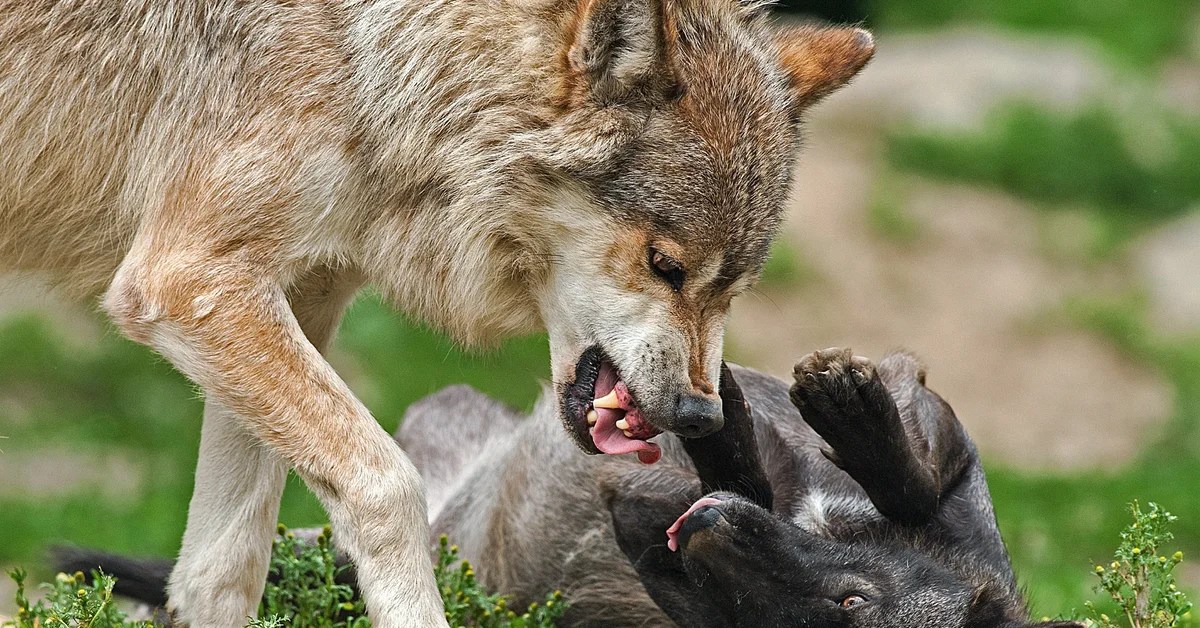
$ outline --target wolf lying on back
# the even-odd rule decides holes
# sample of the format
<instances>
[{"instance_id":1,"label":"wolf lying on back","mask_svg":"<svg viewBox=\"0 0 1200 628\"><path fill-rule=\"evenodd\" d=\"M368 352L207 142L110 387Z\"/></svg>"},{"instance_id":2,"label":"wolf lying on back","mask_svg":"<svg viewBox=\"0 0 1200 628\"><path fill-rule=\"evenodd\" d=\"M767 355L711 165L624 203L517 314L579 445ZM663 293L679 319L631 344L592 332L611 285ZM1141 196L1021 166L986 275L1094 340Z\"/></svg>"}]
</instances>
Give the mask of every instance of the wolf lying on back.
<instances>
[{"instance_id":1,"label":"wolf lying on back","mask_svg":"<svg viewBox=\"0 0 1200 628\"><path fill-rule=\"evenodd\" d=\"M786 383L748 369L723 370L720 384L727 427L713 436L692 440L663 437L663 462L648 468L629 458L581 458L558 436L552 400L546 398L526 421L492 399L463 386L446 389L411 408L398 436L429 485L433 529L454 538L487 586L512 595L523 605L554 589L563 589L570 605L563 624L586 626L833 626L1017 628L1031 625L995 522L983 472L976 451L948 405L924 385L924 373L913 356L893 353L876 366L844 349L813 353L797 364L790 399ZM104 565L118 576L133 576L159 602L166 567L147 579L145 568L118 561ZM96 564L76 561L62 566L73 569ZM1037 626L1077 626L1068 621Z\"/></svg>"},{"instance_id":2,"label":"wolf lying on back","mask_svg":"<svg viewBox=\"0 0 1200 628\"><path fill-rule=\"evenodd\" d=\"M649 468L627 459L578 458L555 434L552 408L544 401L524 423L485 396L462 388L446 390L412 409L398 436L428 480L433 528L454 538L486 584L528 603L550 589L563 589L570 604L567 625L789 626L1014 627L1031 625L997 528L978 453L948 405L925 386L923 368L908 354L891 354L877 366L843 349L813 353L797 364L790 396L786 383L748 369L725 370L720 382L727 427L713 436L695 440L663 438L664 462ZM461 441L486 443L481 456ZM449 424L458 438L445 439Z\"/></svg>"}]
</instances>

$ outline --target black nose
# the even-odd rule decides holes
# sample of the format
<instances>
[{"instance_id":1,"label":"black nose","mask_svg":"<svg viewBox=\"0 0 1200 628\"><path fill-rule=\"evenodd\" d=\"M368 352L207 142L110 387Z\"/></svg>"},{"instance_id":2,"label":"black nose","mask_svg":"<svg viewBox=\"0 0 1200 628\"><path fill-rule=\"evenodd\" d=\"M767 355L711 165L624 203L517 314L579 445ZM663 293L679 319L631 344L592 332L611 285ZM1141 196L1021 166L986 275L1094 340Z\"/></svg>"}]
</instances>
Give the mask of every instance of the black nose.
<instances>
[{"instance_id":1,"label":"black nose","mask_svg":"<svg viewBox=\"0 0 1200 628\"><path fill-rule=\"evenodd\" d=\"M682 394L677 401L676 426L673 431L686 438L697 438L709 435L721 429L724 425L721 398L688 394Z\"/></svg>"},{"instance_id":2,"label":"black nose","mask_svg":"<svg viewBox=\"0 0 1200 628\"><path fill-rule=\"evenodd\" d=\"M680 547L686 547L690 538L693 534L702 530L714 527L720 521L722 514L718 509L712 506L705 506L697 510L687 517L682 526L679 532L678 541Z\"/></svg>"}]
</instances>

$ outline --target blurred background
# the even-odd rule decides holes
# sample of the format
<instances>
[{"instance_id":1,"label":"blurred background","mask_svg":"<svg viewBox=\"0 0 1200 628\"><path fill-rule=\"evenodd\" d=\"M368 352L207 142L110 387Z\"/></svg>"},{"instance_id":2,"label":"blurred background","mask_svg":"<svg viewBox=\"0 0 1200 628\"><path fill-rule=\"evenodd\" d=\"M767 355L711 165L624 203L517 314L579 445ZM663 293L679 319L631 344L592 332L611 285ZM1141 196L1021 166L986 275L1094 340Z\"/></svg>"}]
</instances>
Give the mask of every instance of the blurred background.
<instances>
[{"instance_id":1,"label":"blurred background","mask_svg":"<svg viewBox=\"0 0 1200 628\"><path fill-rule=\"evenodd\" d=\"M1200 130L1200 5L1193 0L880 0L795 2L780 5L780 20L818 16L865 24L878 35L878 55L855 83L813 110L786 225L758 289L736 301L726 348L729 359L786 377L796 357L825 346L850 346L873 358L896 346L916 351L928 364L929 385L949 400L983 451L1002 531L1036 615L1067 614L1095 598L1091 566L1109 561L1130 500L1156 501L1179 517L1174 545L1188 556L1178 570L1187 589L1200 591ZM64 541L133 553L171 555L181 538L199 437L201 406L196 390L151 352L122 339L92 311L46 297L32 281L12 280L0 287L0 568L22 565L45 577L44 547ZM544 337L521 338L485 355L465 355L435 334L416 328L368 294L352 307L331 360L388 430L393 429L409 403L450 383L468 382L519 407L528 407L549 370ZM280 517L291 527L322 523L326 517L310 494L293 478ZM0 612L11 607L9 592L0 584Z\"/></svg>"}]
</instances>

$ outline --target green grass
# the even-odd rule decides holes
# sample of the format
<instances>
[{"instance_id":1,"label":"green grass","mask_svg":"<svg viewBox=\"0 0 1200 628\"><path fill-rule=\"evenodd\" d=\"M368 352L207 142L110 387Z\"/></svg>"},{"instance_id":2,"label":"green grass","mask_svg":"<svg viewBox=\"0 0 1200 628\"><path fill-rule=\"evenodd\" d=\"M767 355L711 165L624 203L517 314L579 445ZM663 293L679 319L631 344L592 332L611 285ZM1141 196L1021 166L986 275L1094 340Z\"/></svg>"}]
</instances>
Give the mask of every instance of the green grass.
<instances>
[{"instance_id":1,"label":"green grass","mask_svg":"<svg viewBox=\"0 0 1200 628\"><path fill-rule=\"evenodd\" d=\"M907 210L905 190L895 177L888 174L880 174L867 206L867 223L873 232L891 243L902 246L913 245L921 239L922 224Z\"/></svg>"},{"instance_id":2,"label":"green grass","mask_svg":"<svg viewBox=\"0 0 1200 628\"><path fill-rule=\"evenodd\" d=\"M1136 0L874 0L869 2L868 24L884 30L895 28L933 28L966 23L994 24L1013 29L1051 34L1067 34L1089 38L1107 50L1113 58L1137 67L1180 53L1185 49L1191 20L1197 10L1194 0L1154 0L1149 2Z\"/></svg>"},{"instance_id":3,"label":"green grass","mask_svg":"<svg viewBox=\"0 0 1200 628\"><path fill-rule=\"evenodd\" d=\"M772 244L769 255L764 265L758 286L764 289L792 289L816 280L816 271L808 265L796 251L794 246L782 235Z\"/></svg>"},{"instance_id":4,"label":"green grass","mask_svg":"<svg viewBox=\"0 0 1200 628\"><path fill-rule=\"evenodd\" d=\"M1050 210L1082 207L1096 216L1101 233L1094 237L1096 253L1106 253L1145 226L1185 213L1200 200L1200 178L1195 167L1200 161L1200 125L1179 120L1167 121L1169 141L1150 150L1136 151L1131 138L1116 115L1098 106L1073 114L1050 113L1029 105L1016 105L993 113L981 133L904 130L892 133L888 139L888 158L892 167L938 178L979 183L1000 187Z\"/></svg>"}]
</instances>

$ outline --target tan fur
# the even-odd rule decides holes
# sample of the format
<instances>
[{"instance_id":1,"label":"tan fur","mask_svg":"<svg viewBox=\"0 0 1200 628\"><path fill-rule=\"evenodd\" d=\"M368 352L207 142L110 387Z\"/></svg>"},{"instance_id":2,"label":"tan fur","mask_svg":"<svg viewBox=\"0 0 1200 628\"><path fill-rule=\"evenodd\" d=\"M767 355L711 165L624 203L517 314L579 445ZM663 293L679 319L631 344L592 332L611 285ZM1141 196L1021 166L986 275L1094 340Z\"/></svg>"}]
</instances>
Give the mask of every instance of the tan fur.
<instances>
[{"instance_id":1,"label":"tan fur","mask_svg":"<svg viewBox=\"0 0 1200 628\"><path fill-rule=\"evenodd\" d=\"M356 562L375 626L443 624L424 548L427 528L418 473L320 355L356 287L370 281L402 309L471 345L549 327L557 381L586 342L614 341L625 306L612 308L607 332L580 328L568 314L583 305L561 286L599 280L573 275L621 224L643 223L604 205L590 182L615 177L635 143L655 135L679 146L663 154L698 159L710 179L731 190L751 171L769 179L769 199L752 187L723 211L737 211L736 220L696 207L697 216L741 229L721 241L644 227L647 238L671 240L688 251L724 251L740 260L718 297L680 296L661 334L688 356L660 367L680 376L642 383L646 408L689 383L710 394L729 294L756 274L777 220L795 132L781 118L848 79L869 57L871 46L838 30L803 32L807 44L780 48L753 10L728 0L295 1L75 0L0 0L0 268L44 274L73 294L103 295L102 306L123 333L156 349L204 389L207 405L201 464L182 553L170 590L180 620L195 625L231 625L255 609L285 465L295 468L328 508L341 544ZM688 164L643 161L652 185L693 186L670 178ZM735 42L740 52L705 53L705 40ZM245 552L217 556L210 549L232 539L246 546ZM622 275L644 273L629 250ZM659 285L628 288L670 301ZM639 376L626 350L621 367L631 381ZM228 468L237 480L225 488L216 478ZM699 267L720 262L680 253ZM662 125L647 116L661 109L669 114Z\"/></svg>"}]
</instances>

